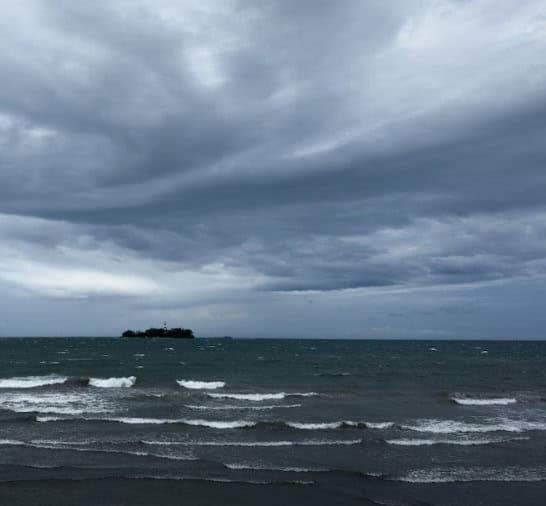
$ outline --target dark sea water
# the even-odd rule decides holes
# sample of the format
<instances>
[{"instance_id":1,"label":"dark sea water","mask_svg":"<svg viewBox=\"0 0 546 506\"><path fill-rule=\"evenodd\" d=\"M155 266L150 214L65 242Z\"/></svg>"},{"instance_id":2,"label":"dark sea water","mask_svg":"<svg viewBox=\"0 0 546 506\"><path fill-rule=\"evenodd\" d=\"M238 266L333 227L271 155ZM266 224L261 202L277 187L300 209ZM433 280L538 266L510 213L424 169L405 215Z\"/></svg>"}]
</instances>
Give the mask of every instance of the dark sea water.
<instances>
[{"instance_id":1,"label":"dark sea water","mask_svg":"<svg viewBox=\"0 0 546 506\"><path fill-rule=\"evenodd\" d=\"M546 505L546 342L445 342L306 340L141 340L60 338L56 339L0 339L0 505L126 505L149 504L296 505L349 504Z\"/></svg>"}]
</instances>

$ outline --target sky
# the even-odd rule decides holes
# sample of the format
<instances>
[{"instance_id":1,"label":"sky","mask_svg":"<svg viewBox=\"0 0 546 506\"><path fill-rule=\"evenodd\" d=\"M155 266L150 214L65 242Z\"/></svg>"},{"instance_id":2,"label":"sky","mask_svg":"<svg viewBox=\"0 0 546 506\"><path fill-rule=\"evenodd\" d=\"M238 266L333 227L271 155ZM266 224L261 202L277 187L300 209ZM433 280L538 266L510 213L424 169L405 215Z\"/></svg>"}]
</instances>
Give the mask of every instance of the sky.
<instances>
[{"instance_id":1,"label":"sky","mask_svg":"<svg viewBox=\"0 0 546 506\"><path fill-rule=\"evenodd\" d=\"M162 325L190 327L200 336L368 338L487 338L538 339L546 337L546 8L544 0L221 0L116 0L92 2L21 0L1 6L0 32L0 336L118 335L122 330Z\"/></svg>"}]
</instances>

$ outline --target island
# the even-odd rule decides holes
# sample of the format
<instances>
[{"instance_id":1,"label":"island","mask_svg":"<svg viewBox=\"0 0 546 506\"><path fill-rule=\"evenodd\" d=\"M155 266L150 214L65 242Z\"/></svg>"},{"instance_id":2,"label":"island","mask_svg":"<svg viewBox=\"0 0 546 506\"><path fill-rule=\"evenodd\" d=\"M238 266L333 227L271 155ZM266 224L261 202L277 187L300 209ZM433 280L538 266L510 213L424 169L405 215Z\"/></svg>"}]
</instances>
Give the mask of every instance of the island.
<instances>
[{"instance_id":1,"label":"island","mask_svg":"<svg viewBox=\"0 0 546 506\"><path fill-rule=\"evenodd\" d=\"M121 338L168 338L191 339L195 338L192 330L183 328L167 328L166 325L162 328L150 328L143 331L139 331L127 330L122 333Z\"/></svg>"}]
</instances>

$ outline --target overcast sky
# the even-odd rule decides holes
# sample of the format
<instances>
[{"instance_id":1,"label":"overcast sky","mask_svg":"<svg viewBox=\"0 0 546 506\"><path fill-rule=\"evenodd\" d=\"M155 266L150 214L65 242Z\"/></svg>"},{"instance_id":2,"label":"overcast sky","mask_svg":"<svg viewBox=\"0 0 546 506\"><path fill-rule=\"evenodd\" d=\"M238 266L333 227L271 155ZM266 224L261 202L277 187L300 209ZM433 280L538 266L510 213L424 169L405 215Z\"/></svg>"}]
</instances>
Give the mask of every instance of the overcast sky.
<instances>
[{"instance_id":1,"label":"overcast sky","mask_svg":"<svg viewBox=\"0 0 546 506\"><path fill-rule=\"evenodd\" d=\"M546 3L542 0L113 0L92 2L21 0L2 5L0 28L0 335L117 335L124 329L161 325L192 327L199 336L422 338L545 338L546 334Z\"/></svg>"}]
</instances>

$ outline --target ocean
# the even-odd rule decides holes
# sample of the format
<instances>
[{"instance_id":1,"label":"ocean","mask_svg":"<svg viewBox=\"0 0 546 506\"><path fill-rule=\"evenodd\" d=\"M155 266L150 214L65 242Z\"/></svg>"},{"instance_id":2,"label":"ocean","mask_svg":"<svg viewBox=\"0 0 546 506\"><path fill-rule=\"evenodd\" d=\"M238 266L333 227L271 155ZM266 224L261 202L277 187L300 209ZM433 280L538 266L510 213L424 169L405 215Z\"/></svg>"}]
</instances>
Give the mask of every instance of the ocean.
<instances>
[{"instance_id":1,"label":"ocean","mask_svg":"<svg viewBox=\"0 0 546 506\"><path fill-rule=\"evenodd\" d=\"M433 505L545 505L546 497L546 342L388 341L224 339L171 340L167 339L128 340L101 338L8 338L0 340L0 504L5 505L238 505Z\"/></svg>"}]
</instances>

